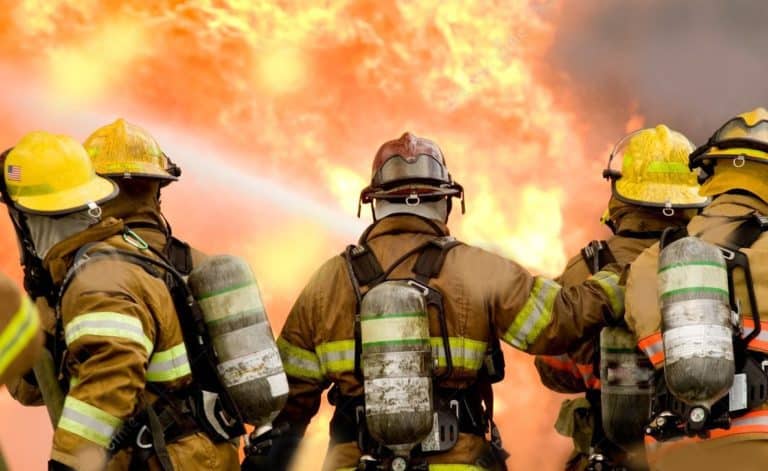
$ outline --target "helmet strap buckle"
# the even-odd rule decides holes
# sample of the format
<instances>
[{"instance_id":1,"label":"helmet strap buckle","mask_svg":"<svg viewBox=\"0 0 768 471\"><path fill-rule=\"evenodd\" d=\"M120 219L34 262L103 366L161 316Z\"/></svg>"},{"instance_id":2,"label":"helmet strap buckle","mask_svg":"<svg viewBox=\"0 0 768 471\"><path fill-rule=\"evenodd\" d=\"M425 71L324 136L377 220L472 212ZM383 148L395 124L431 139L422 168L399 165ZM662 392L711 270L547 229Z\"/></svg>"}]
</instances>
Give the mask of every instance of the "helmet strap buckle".
<instances>
[{"instance_id":1,"label":"helmet strap buckle","mask_svg":"<svg viewBox=\"0 0 768 471\"><path fill-rule=\"evenodd\" d=\"M671 202L667 201L665 204L664 208L662 210L662 214L667 217L671 217L675 214L675 210L672 206Z\"/></svg>"},{"instance_id":2,"label":"helmet strap buckle","mask_svg":"<svg viewBox=\"0 0 768 471\"><path fill-rule=\"evenodd\" d=\"M736 168L740 168L744 166L746 161L744 155L738 155L738 156L734 158L732 162L734 167Z\"/></svg>"},{"instance_id":3,"label":"helmet strap buckle","mask_svg":"<svg viewBox=\"0 0 768 471\"><path fill-rule=\"evenodd\" d=\"M102 216L102 211L101 207L91 200L87 205L88 207L87 214L96 222L100 221Z\"/></svg>"},{"instance_id":4,"label":"helmet strap buckle","mask_svg":"<svg viewBox=\"0 0 768 471\"><path fill-rule=\"evenodd\" d=\"M421 201L419 195L414 192L409 195L409 196L405 198L405 204L410 207L417 206L419 205Z\"/></svg>"}]
</instances>

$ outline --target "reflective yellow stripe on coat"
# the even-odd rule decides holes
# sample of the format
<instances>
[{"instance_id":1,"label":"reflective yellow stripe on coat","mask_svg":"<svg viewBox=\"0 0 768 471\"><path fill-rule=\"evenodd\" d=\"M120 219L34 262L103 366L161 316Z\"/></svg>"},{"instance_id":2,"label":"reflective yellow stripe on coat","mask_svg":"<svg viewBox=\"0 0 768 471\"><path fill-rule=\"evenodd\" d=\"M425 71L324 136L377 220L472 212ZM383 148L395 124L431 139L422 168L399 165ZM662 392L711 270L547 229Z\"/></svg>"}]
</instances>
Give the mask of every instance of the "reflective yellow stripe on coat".
<instances>
[{"instance_id":1,"label":"reflective yellow stripe on coat","mask_svg":"<svg viewBox=\"0 0 768 471\"><path fill-rule=\"evenodd\" d=\"M543 330L550 324L553 314L555 299L562 288L557 282L541 277L536 277L530 294L523 307L517 314L514 320L507 330L503 337L511 345L522 350L527 350L529 345L534 343Z\"/></svg>"},{"instance_id":2,"label":"reflective yellow stripe on coat","mask_svg":"<svg viewBox=\"0 0 768 471\"><path fill-rule=\"evenodd\" d=\"M120 338L138 343L144 347L149 356L153 350L153 343L145 334L140 320L128 315L112 312L94 312L79 315L65 326L65 340L68 347L82 337L90 335Z\"/></svg>"},{"instance_id":3,"label":"reflective yellow stripe on coat","mask_svg":"<svg viewBox=\"0 0 768 471\"><path fill-rule=\"evenodd\" d=\"M609 299L613 313L617 316L621 316L624 312L625 306L625 288L619 284L619 275L609 271L599 271L590 277L587 281L593 281L597 283L605 293Z\"/></svg>"},{"instance_id":4,"label":"reflective yellow stripe on coat","mask_svg":"<svg viewBox=\"0 0 768 471\"><path fill-rule=\"evenodd\" d=\"M40 322L37 310L35 306L27 296L22 296L20 307L13 315L9 323L6 327L0 334L0 375L1 377L9 366L30 343L35 337L39 328Z\"/></svg>"},{"instance_id":5,"label":"reflective yellow stripe on coat","mask_svg":"<svg viewBox=\"0 0 768 471\"><path fill-rule=\"evenodd\" d=\"M288 376L314 382L318 382L322 381L324 377L318 357L314 352L300 348L288 342L283 337L279 337L276 343L282 359L284 370Z\"/></svg>"},{"instance_id":6,"label":"reflective yellow stripe on coat","mask_svg":"<svg viewBox=\"0 0 768 471\"><path fill-rule=\"evenodd\" d=\"M109 444L116 430L122 425L123 421L98 408L77 399L71 396L66 397L61 417L58 424L58 428L63 429L106 448Z\"/></svg>"},{"instance_id":7,"label":"reflective yellow stripe on coat","mask_svg":"<svg viewBox=\"0 0 768 471\"><path fill-rule=\"evenodd\" d=\"M167 382L177 380L192 373L191 371L186 348L183 342L178 344L170 349L153 353L150 359L146 379L152 382Z\"/></svg>"}]
</instances>

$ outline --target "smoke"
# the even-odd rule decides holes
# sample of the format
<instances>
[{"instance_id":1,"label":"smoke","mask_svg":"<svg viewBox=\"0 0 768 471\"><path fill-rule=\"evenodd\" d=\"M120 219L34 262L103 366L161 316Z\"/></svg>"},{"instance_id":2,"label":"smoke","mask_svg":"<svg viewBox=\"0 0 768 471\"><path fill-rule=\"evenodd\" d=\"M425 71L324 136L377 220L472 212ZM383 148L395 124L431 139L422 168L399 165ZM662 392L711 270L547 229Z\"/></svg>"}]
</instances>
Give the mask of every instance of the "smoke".
<instances>
[{"instance_id":1,"label":"smoke","mask_svg":"<svg viewBox=\"0 0 768 471\"><path fill-rule=\"evenodd\" d=\"M729 117L768 103L768 89L765 85L768 64L765 60L768 12L761 0L737 0L726 2L715 0L632 0L607 2L594 0L564 2L559 11L553 13L557 26L549 56L549 65L555 72L557 86L566 88L575 109L581 109L591 152L601 152L606 138L617 139L623 134L628 114L638 113L645 117L645 125L664 123L685 133L696 143L701 143Z\"/></svg>"}]
</instances>

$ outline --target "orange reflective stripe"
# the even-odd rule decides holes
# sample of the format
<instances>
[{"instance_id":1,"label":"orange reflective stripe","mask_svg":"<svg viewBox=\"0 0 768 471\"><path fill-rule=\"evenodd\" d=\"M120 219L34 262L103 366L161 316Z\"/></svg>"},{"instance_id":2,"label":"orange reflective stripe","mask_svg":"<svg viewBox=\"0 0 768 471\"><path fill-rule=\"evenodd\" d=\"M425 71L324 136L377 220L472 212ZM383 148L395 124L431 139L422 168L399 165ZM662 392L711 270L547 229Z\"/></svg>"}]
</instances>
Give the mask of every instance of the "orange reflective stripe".
<instances>
[{"instance_id":1,"label":"orange reflective stripe","mask_svg":"<svg viewBox=\"0 0 768 471\"><path fill-rule=\"evenodd\" d=\"M732 420L730 429L714 429L710 431L710 437L708 440L728 437L741 434L754 433L763 433L768 434L768 410L756 410L748 413ZM647 456L649 463L654 463L662 456L671 450L687 445L703 441L703 439L696 437L682 437L669 440L663 442L659 442L649 436L645 436L645 441Z\"/></svg>"},{"instance_id":2,"label":"orange reflective stripe","mask_svg":"<svg viewBox=\"0 0 768 471\"><path fill-rule=\"evenodd\" d=\"M600 389L600 379L595 375L594 368L593 364L583 364L577 363L576 365L587 388L592 389Z\"/></svg>"},{"instance_id":3,"label":"orange reflective stripe","mask_svg":"<svg viewBox=\"0 0 768 471\"><path fill-rule=\"evenodd\" d=\"M548 366L559 371L569 373L577 378L581 378L581 375L576 363L567 355L546 356L539 356L541 361Z\"/></svg>"},{"instance_id":4,"label":"orange reflective stripe","mask_svg":"<svg viewBox=\"0 0 768 471\"><path fill-rule=\"evenodd\" d=\"M768 353L768 321L760 321L761 328L760 333L749 343L748 347L750 350L759 351L764 353ZM742 319L744 330L744 335L745 337L754 330L754 322L752 318L745 318Z\"/></svg>"},{"instance_id":5,"label":"orange reflective stripe","mask_svg":"<svg viewBox=\"0 0 768 471\"><path fill-rule=\"evenodd\" d=\"M640 340L638 343L639 348L647 355L654 367L662 367L665 359L661 332L657 332Z\"/></svg>"}]
</instances>

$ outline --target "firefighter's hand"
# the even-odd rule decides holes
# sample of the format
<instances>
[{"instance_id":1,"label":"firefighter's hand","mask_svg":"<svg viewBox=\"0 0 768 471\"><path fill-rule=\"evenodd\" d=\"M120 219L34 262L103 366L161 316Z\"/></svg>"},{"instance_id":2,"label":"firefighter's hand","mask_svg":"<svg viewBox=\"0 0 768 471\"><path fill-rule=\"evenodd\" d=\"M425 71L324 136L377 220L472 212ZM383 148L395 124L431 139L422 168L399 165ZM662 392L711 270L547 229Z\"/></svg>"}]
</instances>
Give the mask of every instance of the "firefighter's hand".
<instances>
[{"instance_id":1,"label":"firefighter's hand","mask_svg":"<svg viewBox=\"0 0 768 471\"><path fill-rule=\"evenodd\" d=\"M281 471L287 469L290 462L302 437L291 431L289 424L282 424L257 436L253 433L249 438L249 442L245 449L246 456L241 465L241 471L261 471L272 470Z\"/></svg>"}]
</instances>

